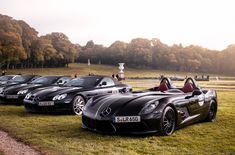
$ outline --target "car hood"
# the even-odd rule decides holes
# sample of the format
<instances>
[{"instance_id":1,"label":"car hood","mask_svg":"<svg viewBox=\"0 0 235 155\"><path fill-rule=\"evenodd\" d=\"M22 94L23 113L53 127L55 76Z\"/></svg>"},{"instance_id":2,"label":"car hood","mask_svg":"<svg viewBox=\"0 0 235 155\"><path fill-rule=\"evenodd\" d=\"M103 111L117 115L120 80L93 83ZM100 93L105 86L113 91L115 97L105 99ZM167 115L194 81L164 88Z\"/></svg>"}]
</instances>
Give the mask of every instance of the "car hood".
<instances>
[{"instance_id":1,"label":"car hood","mask_svg":"<svg viewBox=\"0 0 235 155\"><path fill-rule=\"evenodd\" d=\"M139 113L143 108L145 106L150 103L152 103L161 99L169 96L169 94L157 93L141 93L133 94L135 93L131 93L129 94L120 94L110 95L94 99L93 103L90 104L86 106L84 113L90 117L98 119L102 119L102 113L107 107L111 108L111 111L109 115L109 118L117 115L119 116L134 115L138 115Z\"/></svg>"},{"instance_id":2,"label":"car hood","mask_svg":"<svg viewBox=\"0 0 235 155\"><path fill-rule=\"evenodd\" d=\"M5 80L1 81L0 80L0 85L8 84L6 83L9 81L3 81Z\"/></svg>"},{"instance_id":3,"label":"car hood","mask_svg":"<svg viewBox=\"0 0 235 155\"><path fill-rule=\"evenodd\" d=\"M30 89L32 89L44 86L43 84L19 84L17 85L11 86L6 89L6 91L17 91L17 92L21 90Z\"/></svg>"},{"instance_id":4,"label":"car hood","mask_svg":"<svg viewBox=\"0 0 235 155\"><path fill-rule=\"evenodd\" d=\"M21 82L8 81L7 82L5 81L1 83L0 84L1 87L6 87L19 84Z\"/></svg>"},{"instance_id":5,"label":"car hood","mask_svg":"<svg viewBox=\"0 0 235 155\"><path fill-rule=\"evenodd\" d=\"M55 86L52 86L48 87L37 89L32 92L31 91L32 95L40 97L45 96L53 96L61 94L68 93L77 92L82 90L82 87L63 87Z\"/></svg>"}]
</instances>

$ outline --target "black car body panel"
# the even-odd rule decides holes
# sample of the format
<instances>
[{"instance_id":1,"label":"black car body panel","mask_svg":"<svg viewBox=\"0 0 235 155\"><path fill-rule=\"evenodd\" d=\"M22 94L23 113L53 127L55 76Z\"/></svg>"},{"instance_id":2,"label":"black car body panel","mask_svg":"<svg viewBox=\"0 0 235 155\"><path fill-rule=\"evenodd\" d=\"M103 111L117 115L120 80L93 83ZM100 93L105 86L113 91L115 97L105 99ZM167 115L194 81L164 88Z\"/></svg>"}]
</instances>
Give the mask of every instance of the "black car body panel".
<instances>
[{"instance_id":1,"label":"black car body panel","mask_svg":"<svg viewBox=\"0 0 235 155\"><path fill-rule=\"evenodd\" d=\"M84 77L79 77L72 80L63 86L61 87L49 87L45 89L40 90L40 89L33 91L24 99L25 108L29 111L37 112L56 111L71 111L71 107L73 103L74 98L77 96L81 96L84 98L85 102L92 97L96 95L111 93L115 93L129 91L132 89L127 85L120 83L109 77L103 76L82 76ZM53 100L53 98L57 95L63 95L61 94L66 94L66 98L65 98L61 100ZM53 102L53 106L49 106L43 105L45 106L39 106L40 101L41 102Z\"/></svg>"},{"instance_id":2,"label":"black car body panel","mask_svg":"<svg viewBox=\"0 0 235 155\"><path fill-rule=\"evenodd\" d=\"M63 85L65 83L71 80L71 77L65 76L42 76L44 77L40 77L28 83L25 83L11 86L5 87L3 91L0 94L0 101L4 103L11 103L22 104L23 102L24 97L25 99L26 94L38 88L39 88L43 89L44 87L53 86Z\"/></svg>"},{"instance_id":3,"label":"black car body panel","mask_svg":"<svg viewBox=\"0 0 235 155\"><path fill-rule=\"evenodd\" d=\"M171 107L174 111L176 115L176 129L192 123L204 120L208 115L211 102L215 102L217 107L217 98L215 90L210 90L200 89L195 81L193 81L195 86L197 86L192 92L185 93L179 88L172 88L164 92L156 91L156 88L153 88L146 91L123 94L104 95L93 97L95 98L90 99L84 108L82 116L83 127L95 131L105 133L132 133L137 134L144 133L152 133L159 132L161 129L160 122L164 111L166 107ZM152 104L154 108L149 111L147 111Z\"/></svg>"}]
</instances>

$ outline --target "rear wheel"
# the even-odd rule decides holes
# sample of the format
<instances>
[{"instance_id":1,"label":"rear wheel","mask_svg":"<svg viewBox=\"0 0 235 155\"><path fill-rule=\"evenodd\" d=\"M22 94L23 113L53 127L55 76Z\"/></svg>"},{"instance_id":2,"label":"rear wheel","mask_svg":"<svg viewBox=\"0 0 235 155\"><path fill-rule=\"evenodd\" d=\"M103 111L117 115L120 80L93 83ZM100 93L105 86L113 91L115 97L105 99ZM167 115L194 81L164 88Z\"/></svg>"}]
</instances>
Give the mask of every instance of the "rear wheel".
<instances>
[{"instance_id":1,"label":"rear wheel","mask_svg":"<svg viewBox=\"0 0 235 155\"><path fill-rule=\"evenodd\" d=\"M215 101L211 101L210 107L208 115L206 119L206 121L210 122L214 122L216 118L216 114L217 110L216 106Z\"/></svg>"},{"instance_id":2,"label":"rear wheel","mask_svg":"<svg viewBox=\"0 0 235 155\"><path fill-rule=\"evenodd\" d=\"M72 114L79 115L81 115L86 102L85 103L85 99L81 96L76 96L73 101L72 108Z\"/></svg>"},{"instance_id":3,"label":"rear wheel","mask_svg":"<svg viewBox=\"0 0 235 155\"><path fill-rule=\"evenodd\" d=\"M162 116L161 121L160 127L161 127L160 131L161 135L165 136L169 136L170 135L174 132L176 123L176 116L174 110L169 106L167 107L166 107L164 111Z\"/></svg>"}]
</instances>

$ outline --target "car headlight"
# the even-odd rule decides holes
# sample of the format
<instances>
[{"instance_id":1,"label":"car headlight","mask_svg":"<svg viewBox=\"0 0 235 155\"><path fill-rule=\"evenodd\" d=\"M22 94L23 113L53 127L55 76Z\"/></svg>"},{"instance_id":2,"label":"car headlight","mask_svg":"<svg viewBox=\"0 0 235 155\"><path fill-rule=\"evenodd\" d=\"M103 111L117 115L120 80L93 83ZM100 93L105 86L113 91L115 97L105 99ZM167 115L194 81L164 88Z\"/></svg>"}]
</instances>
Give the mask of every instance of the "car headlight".
<instances>
[{"instance_id":1,"label":"car headlight","mask_svg":"<svg viewBox=\"0 0 235 155\"><path fill-rule=\"evenodd\" d=\"M33 94L29 93L25 96L25 99L29 99L32 95Z\"/></svg>"},{"instance_id":2,"label":"car headlight","mask_svg":"<svg viewBox=\"0 0 235 155\"><path fill-rule=\"evenodd\" d=\"M54 96L52 100L54 101L55 100L61 100L65 98L66 98L67 94L60 94L62 95L58 95Z\"/></svg>"},{"instance_id":3,"label":"car headlight","mask_svg":"<svg viewBox=\"0 0 235 155\"><path fill-rule=\"evenodd\" d=\"M83 109L83 111L86 111L87 110L87 106L88 108L93 102L93 98L90 98L85 105Z\"/></svg>"},{"instance_id":4,"label":"car headlight","mask_svg":"<svg viewBox=\"0 0 235 155\"><path fill-rule=\"evenodd\" d=\"M24 90L20 90L17 94L19 95L20 94L26 94L28 91L28 89Z\"/></svg>"},{"instance_id":5,"label":"car headlight","mask_svg":"<svg viewBox=\"0 0 235 155\"><path fill-rule=\"evenodd\" d=\"M0 84L6 84L7 82L8 81L4 81L0 82Z\"/></svg>"},{"instance_id":6,"label":"car headlight","mask_svg":"<svg viewBox=\"0 0 235 155\"><path fill-rule=\"evenodd\" d=\"M142 114L148 114L154 111L157 106L158 106L159 102L160 101L156 101L156 102L148 104L141 110L140 114L144 115Z\"/></svg>"}]
</instances>

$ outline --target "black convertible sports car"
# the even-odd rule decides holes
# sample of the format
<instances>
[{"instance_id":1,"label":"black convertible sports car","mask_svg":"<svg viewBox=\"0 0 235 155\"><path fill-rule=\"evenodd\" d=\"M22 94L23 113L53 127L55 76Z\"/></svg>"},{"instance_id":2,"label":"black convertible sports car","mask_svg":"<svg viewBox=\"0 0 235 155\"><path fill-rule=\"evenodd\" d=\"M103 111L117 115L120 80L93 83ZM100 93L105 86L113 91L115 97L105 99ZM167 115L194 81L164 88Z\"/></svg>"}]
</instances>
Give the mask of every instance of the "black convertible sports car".
<instances>
[{"instance_id":1,"label":"black convertible sports car","mask_svg":"<svg viewBox=\"0 0 235 155\"><path fill-rule=\"evenodd\" d=\"M80 115L87 100L95 95L111 93L126 92L132 90L129 86L121 83L117 81L110 77L102 76L85 76L79 77L74 79L67 83L62 87L51 87L46 89L40 90L36 90L28 94L24 99L25 109L32 112L61 111L68 111L73 114Z\"/></svg>"},{"instance_id":2,"label":"black convertible sports car","mask_svg":"<svg viewBox=\"0 0 235 155\"><path fill-rule=\"evenodd\" d=\"M38 88L42 88L53 85L55 86L60 85L62 85L67 82L71 80L71 77L65 76L44 76L42 77L37 77L37 79L35 79L27 83L19 84L5 87L1 92L0 90L0 102L5 103L11 103L22 104L23 102L24 97L25 99L26 94Z\"/></svg>"},{"instance_id":3,"label":"black convertible sports car","mask_svg":"<svg viewBox=\"0 0 235 155\"><path fill-rule=\"evenodd\" d=\"M195 80L191 78L187 78L183 87L184 88L175 88L169 78L163 78L159 87L149 89L148 91L128 93L126 94L102 95L94 97L89 100L84 108L82 116L83 127L95 131L105 133L135 133L133 134L142 133L153 133L157 132L163 135L171 135L174 131L176 129L195 122L202 121L214 121L216 117L217 107L217 99L216 92L213 90L200 89Z\"/></svg>"}]
</instances>

